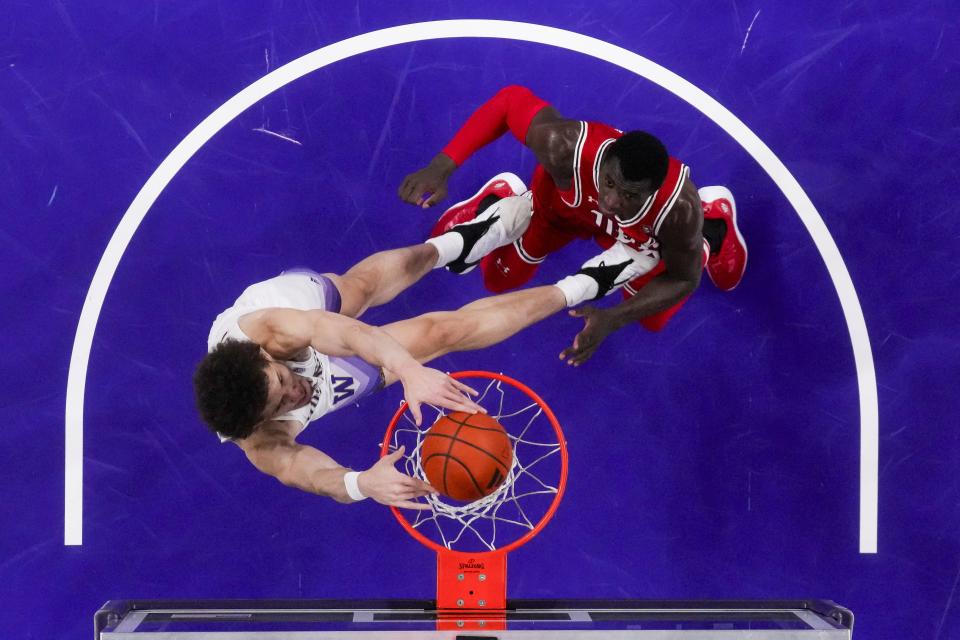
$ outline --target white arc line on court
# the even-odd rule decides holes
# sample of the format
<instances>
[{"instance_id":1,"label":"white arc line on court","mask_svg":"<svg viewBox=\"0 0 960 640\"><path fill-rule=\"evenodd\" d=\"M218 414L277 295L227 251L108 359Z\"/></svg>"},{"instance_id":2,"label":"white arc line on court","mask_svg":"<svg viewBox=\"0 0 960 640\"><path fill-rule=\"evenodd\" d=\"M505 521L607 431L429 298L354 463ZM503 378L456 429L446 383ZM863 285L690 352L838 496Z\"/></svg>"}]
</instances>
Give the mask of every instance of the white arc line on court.
<instances>
[{"instance_id":1,"label":"white arc line on court","mask_svg":"<svg viewBox=\"0 0 960 640\"><path fill-rule=\"evenodd\" d=\"M532 42L577 52L621 67L651 81L692 105L725 131L748 152L777 185L801 219L821 255L839 297L852 345L858 381L860 420L860 482L859 547L861 553L877 553L878 488L878 404L875 372L870 342L858 296L841 255L821 216L805 192L783 163L751 130L717 101L681 77L636 53L594 38L566 30L527 23L492 20L451 20L403 25L363 34L323 47L286 64L248 86L208 116L178 144L153 173L123 215L100 260L83 305L74 342L68 375L65 418L65 497L64 544L82 545L83 411L86 377L94 333L110 282L129 243L149 209L180 169L208 140L241 113L271 93L306 74L343 59L382 48L419 41L450 38L490 38Z\"/></svg>"}]
</instances>

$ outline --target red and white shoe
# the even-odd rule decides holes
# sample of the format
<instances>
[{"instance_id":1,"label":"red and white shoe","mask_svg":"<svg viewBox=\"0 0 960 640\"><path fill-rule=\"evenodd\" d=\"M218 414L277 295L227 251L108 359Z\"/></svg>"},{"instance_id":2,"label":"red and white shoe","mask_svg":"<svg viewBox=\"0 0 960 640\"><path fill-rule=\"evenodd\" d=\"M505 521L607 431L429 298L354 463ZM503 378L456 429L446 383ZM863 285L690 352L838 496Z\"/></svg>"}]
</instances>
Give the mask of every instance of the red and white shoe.
<instances>
[{"instance_id":1,"label":"red and white shoe","mask_svg":"<svg viewBox=\"0 0 960 640\"><path fill-rule=\"evenodd\" d=\"M454 226L472 220L495 201L508 197L521 195L527 191L527 187L519 177L509 172L504 172L493 177L475 194L469 199L456 203L445 211L440 217L430 233L430 237L436 237L448 231Z\"/></svg>"},{"instance_id":2,"label":"red and white shoe","mask_svg":"<svg viewBox=\"0 0 960 640\"><path fill-rule=\"evenodd\" d=\"M736 206L733 195L727 188L720 186L709 186L698 190L703 205L704 219L716 219L724 221L727 227L719 252L710 255L706 265L707 275L719 290L729 291L735 288L743 278L747 262L748 253L745 241L737 225Z\"/></svg>"}]
</instances>

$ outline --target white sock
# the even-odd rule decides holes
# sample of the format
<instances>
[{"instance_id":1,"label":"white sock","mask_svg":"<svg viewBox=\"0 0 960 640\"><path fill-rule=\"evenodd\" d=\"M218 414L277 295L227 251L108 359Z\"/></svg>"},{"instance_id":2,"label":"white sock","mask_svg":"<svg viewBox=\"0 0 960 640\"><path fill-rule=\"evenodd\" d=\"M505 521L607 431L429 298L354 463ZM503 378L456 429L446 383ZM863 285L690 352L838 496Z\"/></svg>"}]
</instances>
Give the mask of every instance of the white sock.
<instances>
[{"instance_id":1,"label":"white sock","mask_svg":"<svg viewBox=\"0 0 960 640\"><path fill-rule=\"evenodd\" d=\"M437 250L439 256L434 268L442 268L458 257L463 249L463 238L459 233L453 232L447 232L436 237L426 240L426 243L433 245Z\"/></svg>"},{"instance_id":2,"label":"white sock","mask_svg":"<svg viewBox=\"0 0 960 640\"><path fill-rule=\"evenodd\" d=\"M437 263L434 268L442 268L459 257L464 248L464 239L459 232L449 231L434 238L430 238L426 242L435 246L439 254ZM502 220L498 219L475 244L470 253L466 258L466 262L476 262L498 247L507 243L505 238L506 232ZM499 207L493 205L470 223L479 222L487 219L499 211Z\"/></svg>"},{"instance_id":3,"label":"white sock","mask_svg":"<svg viewBox=\"0 0 960 640\"><path fill-rule=\"evenodd\" d=\"M596 296L599 290L599 286L596 280L585 274L579 273L564 278L555 284L563 293L566 301L567 307L573 307L592 299Z\"/></svg>"},{"instance_id":4,"label":"white sock","mask_svg":"<svg viewBox=\"0 0 960 640\"><path fill-rule=\"evenodd\" d=\"M521 236L528 226L532 212L532 204L529 198L516 197L503 199L493 204L468 224L480 223L495 215L499 218L492 224L484 235L477 240L470 252L465 258L465 262L470 263L477 262L496 249L512 242ZM441 268L458 258L464 249L463 238L459 232L448 232L426 241L437 248L439 256L435 268Z\"/></svg>"}]
</instances>

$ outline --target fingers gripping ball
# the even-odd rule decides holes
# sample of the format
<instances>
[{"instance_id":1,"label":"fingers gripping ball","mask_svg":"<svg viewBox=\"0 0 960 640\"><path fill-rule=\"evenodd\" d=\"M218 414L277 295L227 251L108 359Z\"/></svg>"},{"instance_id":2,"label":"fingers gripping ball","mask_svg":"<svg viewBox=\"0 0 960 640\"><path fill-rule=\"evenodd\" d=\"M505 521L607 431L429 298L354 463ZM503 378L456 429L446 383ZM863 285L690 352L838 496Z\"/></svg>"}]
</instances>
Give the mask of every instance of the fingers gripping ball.
<instances>
[{"instance_id":1,"label":"fingers gripping ball","mask_svg":"<svg viewBox=\"0 0 960 640\"><path fill-rule=\"evenodd\" d=\"M489 415L454 412L440 418L426 433L420 451L422 468L431 485L446 496L462 501L474 501L492 493L502 484L510 469L513 461L512 444L503 427Z\"/></svg>"}]
</instances>

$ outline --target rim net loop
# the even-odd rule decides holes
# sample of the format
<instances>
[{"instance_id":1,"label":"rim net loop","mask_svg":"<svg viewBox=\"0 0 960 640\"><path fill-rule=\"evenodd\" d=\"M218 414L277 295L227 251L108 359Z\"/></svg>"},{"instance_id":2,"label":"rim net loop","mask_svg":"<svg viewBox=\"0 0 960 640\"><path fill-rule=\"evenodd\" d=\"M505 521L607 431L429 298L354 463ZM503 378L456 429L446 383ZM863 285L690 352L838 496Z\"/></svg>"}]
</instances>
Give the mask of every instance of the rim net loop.
<instances>
[{"instance_id":1,"label":"rim net loop","mask_svg":"<svg viewBox=\"0 0 960 640\"><path fill-rule=\"evenodd\" d=\"M411 535L431 548L480 552L518 546L537 533L551 517L562 495L566 479L566 447L560 428L548 406L526 386L504 375L485 372L460 372L452 376L459 378L480 378L467 382L482 392L476 401L487 410L489 415L503 426L511 442L514 457L503 481L494 492L473 502L461 503L442 494L432 494L419 500L430 505L430 511L393 511ZM421 449L429 428L447 412L433 406L434 420L429 422L425 411L423 425L417 426L404 403L395 415L382 450L383 456L405 445L402 470L409 476L429 482L421 462Z\"/></svg>"}]
</instances>

